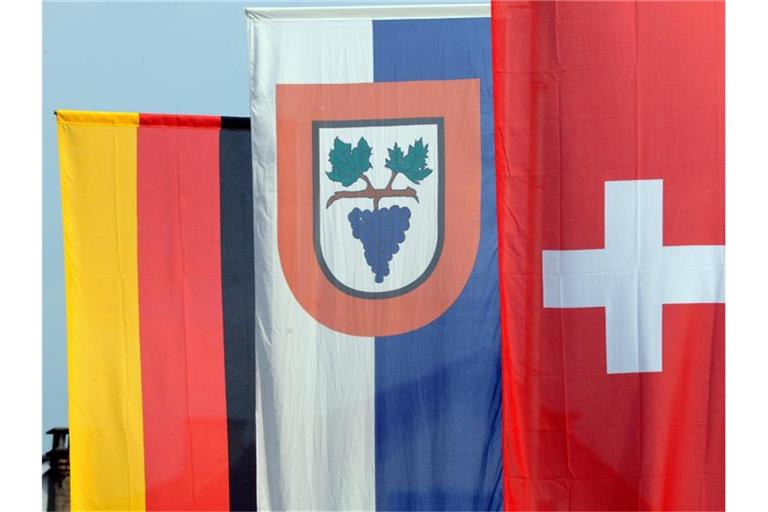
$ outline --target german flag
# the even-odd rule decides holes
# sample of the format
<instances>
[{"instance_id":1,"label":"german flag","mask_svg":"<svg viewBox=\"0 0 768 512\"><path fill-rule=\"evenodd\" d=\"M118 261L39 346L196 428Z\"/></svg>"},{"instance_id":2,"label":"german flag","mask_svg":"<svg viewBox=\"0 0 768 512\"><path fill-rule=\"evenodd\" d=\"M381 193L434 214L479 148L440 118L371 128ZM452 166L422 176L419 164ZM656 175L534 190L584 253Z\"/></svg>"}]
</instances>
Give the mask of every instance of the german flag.
<instances>
[{"instance_id":1,"label":"german flag","mask_svg":"<svg viewBox=\"0 0 768 512\"><path fill-rule=\"evenodd\" d=\"M241 118L120 113L57 111L65 251L68 353L69 417L71 434L72 510L103 509L166 509L256 509L254 296L252 180L249 119Z\"/></svg>"}]
</instances>

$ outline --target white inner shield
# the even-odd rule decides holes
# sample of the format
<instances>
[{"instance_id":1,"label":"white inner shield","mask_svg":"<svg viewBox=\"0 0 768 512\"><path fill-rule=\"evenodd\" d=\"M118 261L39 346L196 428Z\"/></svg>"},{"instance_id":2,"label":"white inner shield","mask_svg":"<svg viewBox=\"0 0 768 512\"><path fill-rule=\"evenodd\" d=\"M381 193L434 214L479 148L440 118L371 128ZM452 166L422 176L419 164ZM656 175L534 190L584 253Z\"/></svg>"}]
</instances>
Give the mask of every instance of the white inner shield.
<instances>
[{"instance_id":1,"label":"white inner shield","mask_svg":"<svg viewBox=\"0 0 768 512\"><path fill-rule=\"evenodd\" d=\"M387 292L404 288L420 278L433 260L438 242L439 212L438 133L437 124L348 127L327 127L318 129L318 170L319 240L323 258L331 274L342 284L356 291L369 292ZM434 171L417 185L400 173L395 179L392 188L399 189L410 187L416 190L419 202L409 197L382 198L379 204L380 209L395 205L408 208L411 212L409 229L405 232L405 240L389 262L390 274L380 283L375 282L375 275L366 261L361 241L353 237L348 215L356 207L362 210L373 210L373 200L368 198L342 198L325 208L326 202L335 192L343 190L352 191L365 189L366 185L361 179L348 187L329 179L326 174L332 170L328 159L336 137L354 147L362 136L372 148L371 163L373 167L365 173L375 188L385 188L392 174L385 165L389 149L397 142L405 155L413 142L421 137L427 146L427 167Z\"/></svg>"}]
</instances>

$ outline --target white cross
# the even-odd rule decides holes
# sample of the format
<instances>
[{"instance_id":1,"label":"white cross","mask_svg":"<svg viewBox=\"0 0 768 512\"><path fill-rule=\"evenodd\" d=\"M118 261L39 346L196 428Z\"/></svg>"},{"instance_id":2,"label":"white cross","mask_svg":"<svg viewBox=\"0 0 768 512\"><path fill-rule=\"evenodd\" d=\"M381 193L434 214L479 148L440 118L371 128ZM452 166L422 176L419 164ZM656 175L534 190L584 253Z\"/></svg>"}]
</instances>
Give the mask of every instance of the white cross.
<instances>
[{"instance_id":1,"label":"white cross","mask_svg":"<svg viewBox=\"0 0 768 512\"><path fill-rule=\"evenodd\" d=\"M662 368L662 304L724 303L724 245L663 246L663 180L633 180L628 181L609 181L605 183L605 248L582 250L543 250L543 294L544 308L571 308L604 307L606 319L606 341L607 373L661 372Z\"/></svg>"}]
</instances>

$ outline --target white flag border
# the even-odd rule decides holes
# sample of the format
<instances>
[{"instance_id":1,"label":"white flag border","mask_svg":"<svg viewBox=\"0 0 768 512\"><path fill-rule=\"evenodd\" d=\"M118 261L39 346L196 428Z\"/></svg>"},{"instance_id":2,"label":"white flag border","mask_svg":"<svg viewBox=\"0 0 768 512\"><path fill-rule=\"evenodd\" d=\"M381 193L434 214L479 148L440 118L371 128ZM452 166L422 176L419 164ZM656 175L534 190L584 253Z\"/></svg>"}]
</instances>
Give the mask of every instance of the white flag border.
<instances>
[{"instance_id":1,"label":"white flag border","mask_svg":"<svg viewBox=\"0 0 768 512\"><path fill-rule=\"evenodd\" d=\"M489 18L491 13L490 2L486 3L462 4L427 4L395 5L299 7L260 7L246 8L245 12L247 19L276 21L285 20L325 20L329 21L345 19L363 19L378 20L395 19L468 18Z\"/></svg>"}]
</instances>

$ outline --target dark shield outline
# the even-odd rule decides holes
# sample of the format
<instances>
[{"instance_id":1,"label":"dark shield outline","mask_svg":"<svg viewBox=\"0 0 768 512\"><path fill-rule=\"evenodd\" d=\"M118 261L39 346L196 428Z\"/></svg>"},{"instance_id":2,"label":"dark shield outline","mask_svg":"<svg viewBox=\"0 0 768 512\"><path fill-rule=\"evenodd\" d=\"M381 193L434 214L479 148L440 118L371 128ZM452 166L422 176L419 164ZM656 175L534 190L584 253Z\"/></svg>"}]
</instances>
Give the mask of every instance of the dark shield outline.
<instances>
[{"instance_id":1,"label":"dark shield outline","mask_svg":"<svg viewBox=\"0 0 768 512\"><path fill-rule=\"evenodd\" d=\"M444 163L444 117L423 117L416 118L369 119L353 120L325 120L312 122L313 200L313 234L315 255L319 265L327 279L337 288L343 292L354 297L366 299L383 299L395 297L405 294L418 287L431 275L439 260L442 252L444 241L444 204L445 186ZM319 158L319 128L335 128L379 126L417 125L418 124L431 124L437 126L438 145L437 160L438 194L438 234L436 247L431 261L423 273L415 280L402 288L381 292L368 292L353 289L340 282L331 272L324 259L320 245L319 218L321 203L319 196L320 163Z\"/></svg>"}]
</instances>

